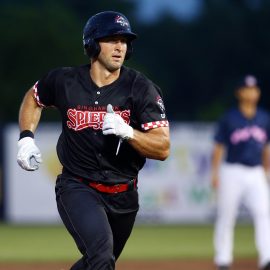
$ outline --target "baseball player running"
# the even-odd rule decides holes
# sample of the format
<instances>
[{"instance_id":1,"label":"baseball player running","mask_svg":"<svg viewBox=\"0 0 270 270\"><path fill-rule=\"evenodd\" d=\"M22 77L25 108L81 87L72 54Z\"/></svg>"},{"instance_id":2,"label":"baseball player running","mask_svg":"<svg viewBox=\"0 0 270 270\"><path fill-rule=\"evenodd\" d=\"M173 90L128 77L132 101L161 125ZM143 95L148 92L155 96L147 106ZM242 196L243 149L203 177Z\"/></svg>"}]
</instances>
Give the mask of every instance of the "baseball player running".
<instances>
[{"instance_id":1,"label":"baseball player running","mask_svg":"<svg viewBox=\"0 0 270 270\"><path fill-rule=\"evenodd\" d=\"M169 154L169 129L164 108L161 89L139 72L123 65L124 60L129 58L132 53L132 42L137 36L131 30L129 22L122 13L110 11L104 11L91 17L86 24L83 31L83 41L85 52L90 60L90 64L74 67L59 68L52 70L37 82L26 94L21 105L19 114L20 138L18 142L18 150L17 161L23 169L30 171L38 169L41 158L41 153L34 140L34 134L40 119L42 108L54 106L60 111L62 118L62 131L57 144L57 153L63 169L56 182L56 199L59 213L67 229L74 239L78 248L82 254L82 258L71 267L72 270L110 270L115 269L115 262L118 258L132 230L138 209L138 195L137 191L138 173L142 168L146 158L165 160Z\"/></svg>"},{"instance_id":2,"label":"baseball player running","mask_svg":"<svg viewBox=\"0 0 270 270\"><path fill-rule=\"evenodd\" d=\"M260 90L257 84L257 79L253 76L246 76L243 81L236 89L236 96L238 100L238 107L230 110L222 117L218 125L215 137L215 141L212 164L212 186L217 189L217 218L215 228L214 238L215 256L214 260L219 270L228 270L232 262L233 238L233 230L239 206L241 202L245 203L250 212L254 222L256 246L259 254L259 268L265 270L270 270L270 218L269 189L266 176L269 172L269 154L268 143L270 139L270 116L264 111L257 107L260 95ZM226 161L221 167L220 165L226 149Z\"/></svg>"}]
</instances>

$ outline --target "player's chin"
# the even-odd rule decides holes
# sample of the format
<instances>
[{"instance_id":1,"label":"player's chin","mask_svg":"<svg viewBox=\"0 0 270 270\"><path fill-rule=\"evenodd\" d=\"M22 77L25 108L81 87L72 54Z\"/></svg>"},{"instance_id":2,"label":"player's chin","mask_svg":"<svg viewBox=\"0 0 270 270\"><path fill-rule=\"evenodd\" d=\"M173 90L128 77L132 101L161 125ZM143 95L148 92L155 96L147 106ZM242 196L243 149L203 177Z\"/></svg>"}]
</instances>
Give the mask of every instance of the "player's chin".
<instances>
[{"instance_id":1,"label":"player's chin","mask_svg":"<svg viewBox=\"0 0 270 270\"><path fill-rule=\"evenodd\" d=\"M112 61L108 67L108 69L112 72L117 70L120 69L123 64L123 61Z\"/></svg>"}]
</instances>

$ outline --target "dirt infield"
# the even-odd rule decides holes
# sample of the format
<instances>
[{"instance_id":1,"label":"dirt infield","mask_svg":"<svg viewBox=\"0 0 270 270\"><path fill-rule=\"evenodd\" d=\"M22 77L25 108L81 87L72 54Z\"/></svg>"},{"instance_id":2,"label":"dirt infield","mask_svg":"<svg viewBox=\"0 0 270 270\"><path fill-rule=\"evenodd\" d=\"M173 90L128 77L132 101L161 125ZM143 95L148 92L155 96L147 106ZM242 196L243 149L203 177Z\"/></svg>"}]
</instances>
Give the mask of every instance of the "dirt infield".
<instances>
[{"instance_id":1,"label":"dirt infield","mask_svg":"<svg viewBox=\"0 0 270 270\"><path fill-rule=\"evenodd\" d=\"M197 260L185 260L151 261L121 261L117 263L116 270L199 270L215 270L215 269L211 261L203 260L195 259ZM71 265L70 263L64 263L58 262L56 263L0 263L0 270L69 270ZM256 259L239 259L233 264L232 270L257 270Z\"/></svg>"}]
</instances>

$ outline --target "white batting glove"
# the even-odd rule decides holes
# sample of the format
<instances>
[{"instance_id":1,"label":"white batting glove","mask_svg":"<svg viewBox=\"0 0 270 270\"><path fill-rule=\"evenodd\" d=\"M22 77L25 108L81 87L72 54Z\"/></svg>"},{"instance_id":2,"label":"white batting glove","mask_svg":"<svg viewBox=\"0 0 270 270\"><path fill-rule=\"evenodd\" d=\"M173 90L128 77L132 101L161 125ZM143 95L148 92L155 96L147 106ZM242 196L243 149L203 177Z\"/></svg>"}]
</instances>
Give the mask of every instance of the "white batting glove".
<instances>
[{"instance_id":1,"label":"white batting glove","mask_svg":"<svg viewBox=\"0 0 270 270\"><path fill-rule=\"evenodd\" d=\"M123 139L129 139L133 138L133 128L126 123L120 115L114 113L113 109L111 104L107 104L107 112L104 118L103 126L102 130L104 135L109 135L113 134Z\"/></svg>"},{"instance_id":2,"label":"white batting glove","mask_svg":"<svg viewBox=\"0 0 270 270\"><path fill-rule=\"evenodd\" d=\"M17 161L21 168L28 171L33 171L38 169L39 167L39 163L43 162L42 161L41 154L39 149L36 145L33 138L29 137L24 137L18 141L18 148ZM33 160L35 160L36 164L33 164Z\"/></svg>"}]
</instances>

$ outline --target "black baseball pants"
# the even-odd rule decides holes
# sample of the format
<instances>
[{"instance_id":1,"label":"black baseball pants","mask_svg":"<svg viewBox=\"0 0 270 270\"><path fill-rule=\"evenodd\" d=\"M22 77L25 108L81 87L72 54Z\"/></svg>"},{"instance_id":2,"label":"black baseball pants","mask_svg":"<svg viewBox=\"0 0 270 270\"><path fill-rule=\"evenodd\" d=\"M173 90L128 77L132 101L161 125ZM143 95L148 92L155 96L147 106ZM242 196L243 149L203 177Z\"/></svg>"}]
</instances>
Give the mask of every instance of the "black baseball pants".
<instances>
[{"instance_id":1,"label":"black baseball pants","mask_svg":"<svg viewBox=\"0 0 270 270\"><path fill-rule=\"evenodd\" d=\"M117 205L117 210L109 204L118 200L118 196L121 202L121 196L124 196L123 203L129 194L108 194L104 195L96 191L84 184L71 177L69 178L60 175L57 180L56 185L56 198L58 210L61 218L67 229L75 241L78 248L82 254L82 258L73 265L70 270L115 270L115 263L122 251L126 242L129 237L133 227L138 209L134 210L120 209ZM131 192L131 200L138 200L137 190L125 192L127 193ZM138 202L134 202L134 205L138 205Z\"/></svg>"}]
</instances>

